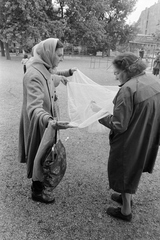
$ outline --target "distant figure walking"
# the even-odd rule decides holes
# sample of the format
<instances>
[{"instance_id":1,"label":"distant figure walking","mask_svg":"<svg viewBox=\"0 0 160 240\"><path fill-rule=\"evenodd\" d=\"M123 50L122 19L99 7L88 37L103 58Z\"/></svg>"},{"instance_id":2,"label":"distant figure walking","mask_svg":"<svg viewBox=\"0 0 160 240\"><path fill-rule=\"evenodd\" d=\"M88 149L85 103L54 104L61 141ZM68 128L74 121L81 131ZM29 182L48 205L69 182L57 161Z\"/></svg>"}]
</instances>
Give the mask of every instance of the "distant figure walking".
<instances>
[{"instance_id":1,"label":"distant figure walking","mask_svg":"<svg viewBox=\"0 0 160 240\"><path fill-rule=\"evenodd\" d=\"M156 57L154 61L153 68L153 72L152 73L157 76L158 74L159 76L160 66L160 52L158 52Z\"/></svg>"},{"instance_id":2,"label":"distant figure walking","mask_svg":"<svg viewBox=\"0 0 160 240\"><path fill-rule=\"evenodd\" d=\"M27 54L24 54L24 57L21 62L23 65L24 74L26 71L26 64L29 59Z\"/></svg>"},{"instance_id":3,"label":"distant figure walking","mask_svg":"<svg viewBox=\"0 0 160 240\"><path fill-rule=\"evenodd\" d=\"M143 46L139 51L139 56L142 60L144 57L144 51Z\"/></svg>"}]
</instances>

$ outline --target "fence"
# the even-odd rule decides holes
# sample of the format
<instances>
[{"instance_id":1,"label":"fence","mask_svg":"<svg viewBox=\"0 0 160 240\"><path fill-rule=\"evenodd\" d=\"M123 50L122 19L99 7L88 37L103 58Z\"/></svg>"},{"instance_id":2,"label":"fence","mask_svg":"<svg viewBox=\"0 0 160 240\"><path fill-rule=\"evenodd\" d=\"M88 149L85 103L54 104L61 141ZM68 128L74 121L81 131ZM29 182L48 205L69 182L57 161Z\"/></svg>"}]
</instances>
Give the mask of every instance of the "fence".
<instances>
[{"instance_id":1,"label":"fence","mask_svg":"<svg viewBox=\"0 0 160 240\"><path fill-rule=\"evenodd\" d=\"M94 69L99 68L105 68L107 70L111 68L112 68L112 62L113 58L111 57L105 57L95 56L91 56L90 59L90 68Z\"/></svg>"}]
</instances>

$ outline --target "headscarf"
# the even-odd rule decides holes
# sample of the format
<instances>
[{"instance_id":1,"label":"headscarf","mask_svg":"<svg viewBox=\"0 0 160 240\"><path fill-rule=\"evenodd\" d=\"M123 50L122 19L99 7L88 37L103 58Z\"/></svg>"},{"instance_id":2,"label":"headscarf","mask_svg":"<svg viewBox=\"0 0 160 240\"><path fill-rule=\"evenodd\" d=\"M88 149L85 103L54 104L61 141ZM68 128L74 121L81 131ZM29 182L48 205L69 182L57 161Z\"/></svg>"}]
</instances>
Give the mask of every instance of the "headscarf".
<instances>
[{"instance_id":1,"label":"headscarf","mask_svg":"<svg viewBox=\"0 0 160 240\"><path fill-rule=\"evenodd\" d=\"M31 66L34 63L39 63L43 64L48 68L51 73L55 67L54 62L54 57L56 49L56 46L59 39L55 38L49 38L43 41L42 41L34 46L32 50L33 55L34 56L30 58L28 62L27 67Z\"/></svg>"}]
</instances>

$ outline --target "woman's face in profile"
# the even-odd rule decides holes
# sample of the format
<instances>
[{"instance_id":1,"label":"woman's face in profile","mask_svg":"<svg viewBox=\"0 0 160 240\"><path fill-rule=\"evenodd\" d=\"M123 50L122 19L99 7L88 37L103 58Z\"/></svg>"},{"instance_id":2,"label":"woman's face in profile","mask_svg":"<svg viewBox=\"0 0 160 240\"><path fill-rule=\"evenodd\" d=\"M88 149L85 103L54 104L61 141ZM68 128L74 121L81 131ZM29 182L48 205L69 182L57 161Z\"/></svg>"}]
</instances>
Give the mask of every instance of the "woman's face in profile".
<instances>
[{"instance_id":1,"label":"woman's face in profile","mask_svg":"<svg viewBox=\"0 0 160 240\"><path fill-rule=\"evenodd\" d=\"M114 67L113 71L114 70L115 79L120 81L121 70L118 69Z\"/></svg>"},{"instance_id":2,"label":"woman's face in profile","mask_svg":"<svg viewBox=\"0 0 160 240\"><path fill-rule=\"evenodd\" d=\"M55 53L54 60L54 65L56 68L59 64L59 62L63 60L63 48L58 48Z\"/></svg>"},{"instance_id":3,"label":"woman's face in profile","mask_svg":"<svg viewBox=\"0 0 160 240\"><path fill-rule=\"evenodd\" d=\"M114 71L115 79L117 80L122 84L126 82L126 75L124 71L125 70L120 70L114 67Z\"/></svg>"}]
</instances>

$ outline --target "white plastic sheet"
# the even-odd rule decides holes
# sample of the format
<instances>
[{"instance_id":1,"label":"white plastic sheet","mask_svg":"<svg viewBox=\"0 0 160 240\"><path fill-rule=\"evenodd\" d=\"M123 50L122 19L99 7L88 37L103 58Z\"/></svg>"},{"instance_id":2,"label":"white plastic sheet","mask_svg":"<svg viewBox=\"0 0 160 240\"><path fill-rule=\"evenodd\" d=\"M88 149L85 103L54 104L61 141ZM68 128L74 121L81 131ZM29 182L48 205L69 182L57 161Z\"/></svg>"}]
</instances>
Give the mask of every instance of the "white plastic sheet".
<instances>
[{"instance_id":1,"label":"white plastic sheet","mask_svg":"<svg viewBox=\"0 0 160 240\"><path fill-rule=\"evenodd\" d=\"M107 131L106 127L105 127L98 122L98 120L104 117L113 112L113 104L112 102L118 90L118 86L103 86L96 83L90 79L81 72L78 69L73 75L71 81L67 83L68 101L68 110L69 116L71 120L71 124L80 128L84 128L90 132L94 133L99 132L103 133ZM97 112L93 111L91 106L94 101L100 108Z\"/></svg>"}]
</instances>

